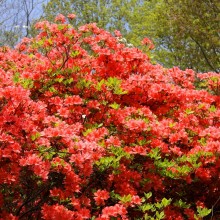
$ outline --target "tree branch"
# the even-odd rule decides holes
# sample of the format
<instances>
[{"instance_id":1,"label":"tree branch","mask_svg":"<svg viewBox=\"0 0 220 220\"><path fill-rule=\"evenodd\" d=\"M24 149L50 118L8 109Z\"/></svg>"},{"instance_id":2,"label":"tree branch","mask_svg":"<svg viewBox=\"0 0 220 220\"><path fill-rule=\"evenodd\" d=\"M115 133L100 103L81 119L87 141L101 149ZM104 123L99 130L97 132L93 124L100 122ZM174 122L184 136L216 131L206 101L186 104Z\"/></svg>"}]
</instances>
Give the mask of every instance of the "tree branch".
<instances>
[{"instance_id":1,"label":"tree branch","mask_svg":"<svg viewBox=\"0 0 220 220\"><path fill-rule=\"evenodd\" d=\"M218 71L210 62L201 44L195 39L190 35L190 37L199 47L200 48L203 55L206 61L206 62L213 71L218 72Z\"/></svg>"}]
</instances>

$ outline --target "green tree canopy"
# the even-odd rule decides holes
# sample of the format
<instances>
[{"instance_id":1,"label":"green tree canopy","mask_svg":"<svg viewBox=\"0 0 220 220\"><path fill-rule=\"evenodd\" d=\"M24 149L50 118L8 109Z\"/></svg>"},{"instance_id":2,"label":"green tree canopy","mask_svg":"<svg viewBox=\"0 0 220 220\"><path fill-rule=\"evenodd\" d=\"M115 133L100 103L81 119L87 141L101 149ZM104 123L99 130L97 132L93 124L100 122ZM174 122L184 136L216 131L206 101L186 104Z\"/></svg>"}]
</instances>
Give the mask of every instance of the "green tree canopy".
<instances>
[{"instance_id":1,"label":"green tree canopy","mask_svg":"<svg viewBox=\"0 0 220 220\"><path fill-rule=\"evenodd\" d=\"M44 15L43 17L50 21L53 21L55 16L60 13L66 16L71 13L75 13L77 15L77 19L73 20L71 23L78 26L87 23L91 23L95 22L99 27L104 28L110 31L116 30L116 29L120 30L123 34L127 35L130 30L129 23L131 17L130 15L134 9L141 5L142 5L142 1L132 0L116 0L112 1L106 0L89 0L91 1L85 0L50 0L44 7Z\"/></svg>"},{"instance_id":2,"label":"green tree canopy","mask_svg":"<svg viewBox=\"0 0 220 220\"><path fill-rule=\"evenodd\" d=\"M197 0L193 1L189 0L165 0L161 1L155 1L145 2L144 6L145 10L140 14L138 9L136 13L138 21L131 24L131 28L133 31L133 39L143 34L146 34L155 41L156 47L155 55L157 60L158 61L169 67L175 65L183 69L188 68L192 68L198 71L211 71L220 72L220 66L219 54L220 50L220 36L219 34L220 24L219 20L220 4L218 0Z\"/></svg>"}]
</instances>

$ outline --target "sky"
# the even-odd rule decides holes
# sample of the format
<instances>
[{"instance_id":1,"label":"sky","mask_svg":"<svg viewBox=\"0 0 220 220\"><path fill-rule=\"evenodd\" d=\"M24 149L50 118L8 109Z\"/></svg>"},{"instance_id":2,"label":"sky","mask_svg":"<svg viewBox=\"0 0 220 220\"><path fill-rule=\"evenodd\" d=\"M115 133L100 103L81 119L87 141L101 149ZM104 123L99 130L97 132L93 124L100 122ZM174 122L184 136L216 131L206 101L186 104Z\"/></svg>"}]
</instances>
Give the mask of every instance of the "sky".
<instances>
[{"instance_id":1,"label":"sky","mask_svg":"<svg viewBox=\"0 0 220 220\"><path fill-rule=\"evenodd\" d=\"M18 40L27 35L28 31L29 25L27 25L27 20L32 21L37 19L41 16L43 12L42 5L47 3L50 0L0 0L0 9L1 13L0 20L0 33L4 33L4 31L8 31L13 33L17 35L18 36ZM0 37L0 45L6 43L2 41L8 40L6 38L2 37L2 34ZM29 12L29 19L27 19L27 15Z\"/></svg>"},{"instance_id":2,"label":"sky","mask_svg":"<svg viewBox=\"0 0 220 220\"><path fill-rule=\"evenodd\" d=\"M42 4L46 4L49 0L0 0L0 11L1 9L0 25L1 29L13 30L11 29L20 27L25 28L27 19L27 13L30 13L29 18L29 20L33 20L39 18L43 11L42 10Z\"/></svg>"}]
</instances>

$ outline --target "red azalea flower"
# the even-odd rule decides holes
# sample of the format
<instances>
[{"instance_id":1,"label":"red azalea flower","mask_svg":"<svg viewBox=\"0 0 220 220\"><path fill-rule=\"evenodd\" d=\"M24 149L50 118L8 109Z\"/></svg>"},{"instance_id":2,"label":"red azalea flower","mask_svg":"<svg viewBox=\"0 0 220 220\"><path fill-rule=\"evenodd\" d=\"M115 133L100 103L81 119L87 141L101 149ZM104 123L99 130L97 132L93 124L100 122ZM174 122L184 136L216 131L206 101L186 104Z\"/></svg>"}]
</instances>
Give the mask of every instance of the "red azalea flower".
<instances>
[{"instance_id":1,"label":"red azalea flower","mask_svg":"<svg viewBox=\"0 0 220 220\"><path fill-rule=\"evenodd\" d=\"M105 199L106 201L109 197L109 192L105 190L99 190L93 194L95 195L94 199L95 201L97 206L104 205L105 205Z\"/></svg>"},{"instance_id":2,"label":"red azalea flower","mask_svg":"<svg viewBox=\"0 0 220 220\"><path fill-rule=\"evenodd\" d=\"M68 14L67 17L72 20L76 18L76 15L74 14Z\"/></svg>"}]
</instances>

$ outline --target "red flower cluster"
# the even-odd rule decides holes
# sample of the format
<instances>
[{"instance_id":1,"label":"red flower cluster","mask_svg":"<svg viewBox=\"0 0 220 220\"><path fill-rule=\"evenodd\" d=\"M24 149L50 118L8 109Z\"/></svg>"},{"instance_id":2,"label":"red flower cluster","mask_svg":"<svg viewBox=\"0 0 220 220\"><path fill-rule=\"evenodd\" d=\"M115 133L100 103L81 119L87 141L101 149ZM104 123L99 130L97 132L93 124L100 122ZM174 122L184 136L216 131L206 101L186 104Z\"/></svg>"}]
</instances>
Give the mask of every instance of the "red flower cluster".
<instances>
[{"instance_id":1,"label":"red flower cluster","mask_svg":"<svg viewBox=\"0 0 220 220\"><path fill-rule=\"evenodd\" d=\"M109 192L105 190L98 190L95 194L94 192L95 198L94 196L95 201L98 206L103 205L105 205L105 199L106 201L109 197Z\"/></svg>"},{"instance_id":2,"label":"red flower cluster","mask_svg":"<svg viewBox=\"0 0 220 220\"><path fill-rule=\"evenodd\" d=\"M26 38L13 50L6 47L0 47L0 219L67 219L141 219L201 219L211 212L214 218L220 208L220 129L220 76L216 73L196 74L193 70L166 69L159 65L151 64L149 57L137 48L127 46L117 39L122 36L117 30L114 35L99 28L94 24L87 24L76 30L68 23L63 15L55 17L58 24L45 21L35 24L40 33L33 39ZM151 41L146 39L142 42L153 50ZM74 19L76 15L69 15L68 19Z\"/></svg>"}]
</instances>

